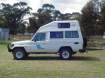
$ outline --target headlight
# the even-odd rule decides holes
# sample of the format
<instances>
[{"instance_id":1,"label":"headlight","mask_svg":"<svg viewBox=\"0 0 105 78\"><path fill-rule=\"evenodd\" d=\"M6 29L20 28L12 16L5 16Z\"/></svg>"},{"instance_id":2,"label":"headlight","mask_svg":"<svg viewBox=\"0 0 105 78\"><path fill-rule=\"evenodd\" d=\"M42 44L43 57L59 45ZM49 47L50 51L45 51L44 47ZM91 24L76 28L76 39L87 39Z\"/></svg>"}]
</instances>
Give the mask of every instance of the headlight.
<instances>
[{"instance_id":1,"label":"headlight","mask_svg":"<svg viewBox=\"0 0 105 78\"><path fill-rule=\"evenodd\" d=\"M14 45L15 44L11 44L10 47L13 47Z\"/></svg>"}]
</instances>

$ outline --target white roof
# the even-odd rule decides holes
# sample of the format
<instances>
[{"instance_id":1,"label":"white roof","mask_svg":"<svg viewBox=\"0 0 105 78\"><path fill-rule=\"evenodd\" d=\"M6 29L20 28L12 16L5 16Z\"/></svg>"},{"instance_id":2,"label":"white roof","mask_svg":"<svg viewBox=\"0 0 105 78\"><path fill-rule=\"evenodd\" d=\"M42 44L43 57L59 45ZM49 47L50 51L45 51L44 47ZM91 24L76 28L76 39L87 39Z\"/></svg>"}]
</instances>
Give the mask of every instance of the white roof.
<instances>
[{"instance_id":1,"label":"white roof","mask_svg":"<svg viewBox=\"0 0 105 78\"><path fill-rule=\"evenodd\" d=\"M38 31L38 32L42 32L53 31L57 31L70 30L76 30L80 29L79 24L77 20L71 20L67 21L54 21L45 25L41 26ZM70 28L58 28L58 23L70 23Z\"/></svg>"}]
</instances>

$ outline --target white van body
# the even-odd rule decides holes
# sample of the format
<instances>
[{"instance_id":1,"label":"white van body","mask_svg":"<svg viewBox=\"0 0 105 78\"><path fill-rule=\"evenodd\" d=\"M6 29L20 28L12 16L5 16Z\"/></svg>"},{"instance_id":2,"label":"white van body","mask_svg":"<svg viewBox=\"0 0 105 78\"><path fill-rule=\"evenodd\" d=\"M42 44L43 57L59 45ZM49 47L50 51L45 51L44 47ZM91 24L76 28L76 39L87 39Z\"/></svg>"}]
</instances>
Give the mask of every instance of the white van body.
<instances>
[{"instance_id":1,"label":"white van body","mask_svg":"<svg viewBox=\"0 0 105 78\"><path fill-rule=\"evenodd\" d=\"M40 27L36 33L34 35L31 40L21 41L16 42L12 42L10 46L9 47L9 51L14 51L14 49L19 48L24 48L25 52L29 54L30 53L58 53L62 47L63 48L69 47L72 51L73 52L78 52L78 51L83 49L83 39L80 27L79 22L75 20L71 20L69 21L54 21L50 23Z\"/></svg>"}]
</instances>

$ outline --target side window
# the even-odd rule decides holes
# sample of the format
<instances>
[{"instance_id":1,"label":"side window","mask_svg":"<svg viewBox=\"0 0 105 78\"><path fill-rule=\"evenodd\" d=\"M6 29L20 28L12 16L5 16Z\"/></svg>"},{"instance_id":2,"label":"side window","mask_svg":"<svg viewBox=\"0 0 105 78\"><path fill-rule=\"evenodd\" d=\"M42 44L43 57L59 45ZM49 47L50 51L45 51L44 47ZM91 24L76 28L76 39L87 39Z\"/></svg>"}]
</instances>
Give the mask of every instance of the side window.
<instances>
[{"instance_id":1,"label":"side window","mask_svg":"<svg viewBox=\"0 0 105 78\"><path fill-rule=\"evenodd\" d=\"M59 31L55 32L50 32L50 37L51 39L58 38L63 38L63 32L62 31Z\"/></svg>"},{"instance_id":2,"label":"side window","mask_svg":"<svg viewBox=\"0 0 105 78\"><path fill-rule=\"evenodd\" d=\"M34 39L34 41L45 41L46 39L46 33L37 33Z\"/></svg>"},{"instance_id":3,"label":"side window","mask_svg":"<svg viewBox=\"0 0 105 78\"><path fill-rule=\"evenodd\" d=\"M70 28L70 23L58 23L58 28Z\"/></svg>"},{"instance_id":4,"label":"side window","mask_svg":"<svg viewBox=\"0 0 105 78\"><path fill-rule=\"evenodd\" d=\"M78 31L65 31L65 38L79 38L79 36Z\"/></svg>"}]
</instances>

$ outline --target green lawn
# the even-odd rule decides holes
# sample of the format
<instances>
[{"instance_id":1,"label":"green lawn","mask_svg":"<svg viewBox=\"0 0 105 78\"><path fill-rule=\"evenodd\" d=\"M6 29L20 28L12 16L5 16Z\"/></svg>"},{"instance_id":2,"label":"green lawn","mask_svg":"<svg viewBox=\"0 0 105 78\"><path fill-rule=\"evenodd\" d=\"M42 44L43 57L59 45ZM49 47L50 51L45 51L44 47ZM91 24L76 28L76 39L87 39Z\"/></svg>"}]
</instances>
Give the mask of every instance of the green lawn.
<instances>
[{"instance_id":1,"label":"green lawn","mask_svg":"<svg viewBox=\"0 0 105 78\"><path fill-rule=\"evenodd\" d=\"M58 56L54 55L30 55L30 56L27 60L23 60L19 61L13 60L12 55L9 53L8 52L5 44L1 44L3 45L0 45L0 78L105 78L105 51L101 50L93 51L89 51L88 53L82 54L79 53L74 56L72 60L65 61L58 58Z\"/></svg>"}]
</instances>

